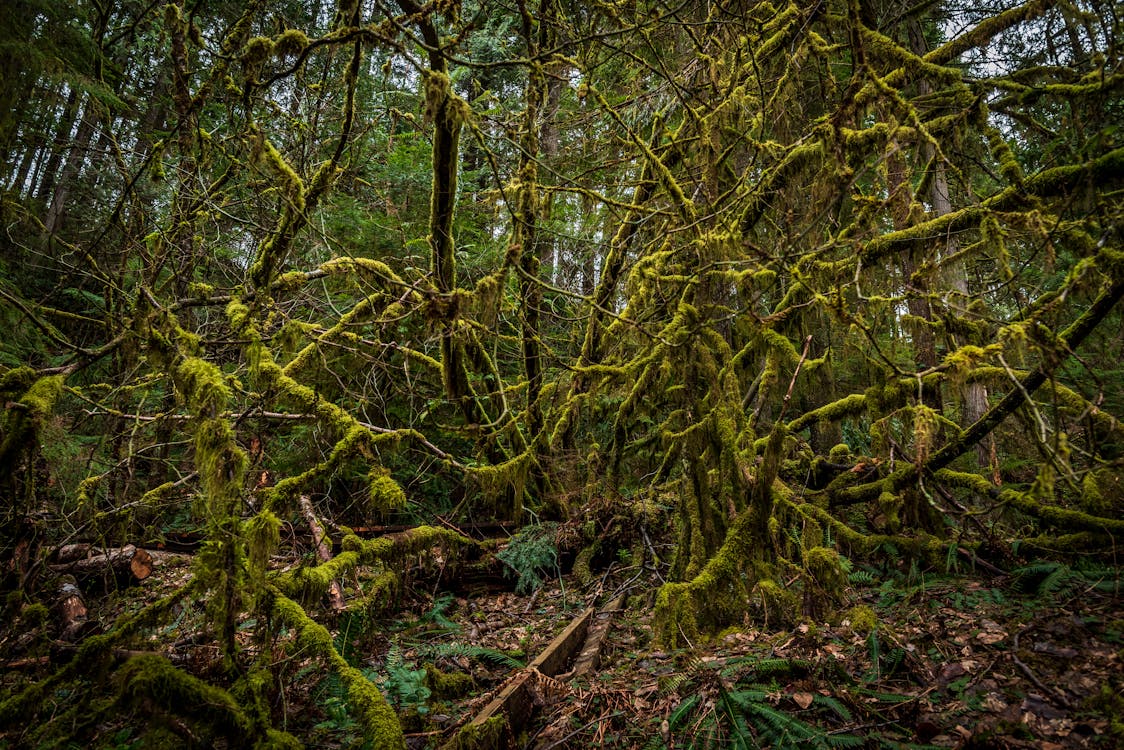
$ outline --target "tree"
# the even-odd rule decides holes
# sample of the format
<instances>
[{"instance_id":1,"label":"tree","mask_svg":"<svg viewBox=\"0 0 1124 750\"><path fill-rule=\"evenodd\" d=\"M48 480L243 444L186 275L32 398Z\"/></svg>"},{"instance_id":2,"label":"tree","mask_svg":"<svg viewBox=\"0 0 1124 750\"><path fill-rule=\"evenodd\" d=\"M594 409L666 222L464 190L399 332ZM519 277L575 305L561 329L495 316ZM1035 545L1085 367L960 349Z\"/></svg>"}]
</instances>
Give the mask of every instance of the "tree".
<instances>
[{"instance_id":1,"label":"tree","mask_svg":"<svg viewBox=\"0 0 1124 750\"><path fill-rule=\"evenodd\" d=\"M1007 3L986 9L891 2L575 4L551 0L504 9L476 3L256 3L83 6L19 3L3 31L0 64L7 71L26 47L38 63L0 81L5 241L0 307L13 334L1 344L0 390L7 401L0 460L11 504L0 549L13 563L5 588L35 596L32 538L48 549L65 534L152 539L179 522L206 536L191 583L80 647L73 662L3 701L0 722L25 721L54 686L79 683L88 706L96 665L168 689L152 710L207 724L181 705L202 694L225 713L207 730L234 743L290 743L274 712L273 649L305 648L339 676L367 739L398 746L402 730L379 692L334 646L315 609L334 582L353 569L379 570L360 598L371 603L392 584L406 555L471 545L435 519L583 515L605 496L615 513L647 524L655 505L672 507L674 550L655 604L659 638L678 646L748 616L782 622L825 609L842 586L848 558L876 556L887 543L921 561L1017 543L1051 551L1108 550L1118 530L1122 396L1115 353L1124 276L1120 250L1119 31L1110 3ZM209 684L157 658L112 665L112 649L156 627L181 600L203 595L222 660ZM350 523L389 516L417 527L394 539L367 541L343 531L341 554L282 574L268 568L283 523L315 512ZM250 619L255 649L237 635ZM578 559L596 555L596 532Z\"/></svg>"}]
</instances>

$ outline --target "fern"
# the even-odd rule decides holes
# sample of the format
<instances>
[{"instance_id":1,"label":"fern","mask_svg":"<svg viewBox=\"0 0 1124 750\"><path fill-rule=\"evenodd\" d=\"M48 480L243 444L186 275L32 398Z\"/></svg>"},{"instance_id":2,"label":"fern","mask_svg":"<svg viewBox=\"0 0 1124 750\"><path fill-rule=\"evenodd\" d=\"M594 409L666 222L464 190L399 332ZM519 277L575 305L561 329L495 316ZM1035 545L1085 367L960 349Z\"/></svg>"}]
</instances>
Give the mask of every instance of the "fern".
<instances>
[{"instance_id":1,"label":"fern","mask_svg":"<svg viewBox=\"0 0 1124 750\"><path fill-rule=\"evenodd\" d=\"M428 711L427 702L432 692L425 684L426 673L425 669L417 669L415 664L406 660L399 644L391 644L386 655L385 675L381 675L373 670L363 670L364 674L379 685L392 703L402 707L414 708L419 714L424 714Z\"/></svg>"},{"instance_id":2,"label":"fern","mask_svg":"<svg viewBox=\"0 0 1124 750\"><path fill-rule=\"evenodd\" d=\"M446 594L434 599L433 605L429 612L422 616L421 621L435 624L440 628L447 631L459 631L461 626L457 623L449 619L445 616L447 611L450 610L455 602L455 597L451 594Z\"/></svg>"},{"instance_id":3,"label":"fern","mask_svg":"<svg viewBox=\"0 0 1124 750\"><path fill-rule=\"evenodd\" d=\"M506 547L495 555L507 568L506 574L517 578L516 593L531 593L543 584L543 574L552 570L560 575L558 564L558 553L554 541L556 524L546 523L526 527L511 538Z\"/></svg>"},{"instance_id":4,"label":"fern","mask_svg":"<svg viewBox=\"0 0 1124 750\"><path fill-rule=\"evenodd\" d=\"M869 570L855 570L848 575L848 580L852 585L867 586L874 585L877 579Z\"/></svg>"},{"instance_id":5,"label":"fern","mask_svg":"<svg viewBox=\"0 0 1124 750\"><path fill-rule=\"evenodd\" d=\"M761 658L752 654L726 661L719 674L724 677L731 677L738 673L752 671L759 678L771 677L784 674L805 673L809 671L810 665L807 661L783 658Z\"/></svg>"},{"instance_id":6,"label":"fern","mask_svg":"<svg viewBox=\"0 0 1124 750\"><path fill-rule=\"evenodd\" d=\"M680 688L689 682L690 676L683 672L678 672L660 679L660 693L671 693L678 692Z\"/></svg>"},{"instance_id":7,"label":"fern","mask_svg":"<svg viewBox=\"0 0 1124 750\"><path fill-rule=\"evenodd\" d=\"M869 653L872 664L871 672L863 679L867 682L873 682L879 680L881 676L880 662L881 658L881 653L880 640L878 637L877 629L871 631L868 637L868 643Z\"/></svg>"},{"instance_id":8,"label":"fern","mask_svg":"<svg viewBox=\"0 0 1124 750\"><path fill-rule=\"evenodd\" d=\"M1015 584L1019 590L1025 593L1039 597L1058 592L1071 583L1076 573L1067 565L1052 561L1040 561L1017 569L1013 573Z\"/></svg>"},{"instance_id":9,"label":"fern","mask_svg":"<svg viewBox=\"0 0 1124 750\"><path fill-rule=\"evenodd\" d=\"M816 694L813 697L813 704L824 707L830 710L844 721L851 721L852 717L851 713L840 701L833 697Z\"/></svg>"},{"instance_id":10,"label":"fern","mask_svg":"<svg viewBox=\"0 0 1124 750\"><path fill-rule=\"evenodd\" d=\"M497 665L514 669L519 669L525 666L523 662L500 650L455 642L422 644L415 646L418 656L436 658L467 658L490 662Z\"/></svg>"},{"instance_id":11,"label":"fern","mask_svg":"<svg viewBox=\"0 0 1124 750\"><path fill-rule=\"evenodd\" d=\"M673 730L677 728L682 720L691 713L695 706L700 702L700 695L693 695L680 703L676 708L668 717L669 727Z\"/></svg>"}]
</instances>

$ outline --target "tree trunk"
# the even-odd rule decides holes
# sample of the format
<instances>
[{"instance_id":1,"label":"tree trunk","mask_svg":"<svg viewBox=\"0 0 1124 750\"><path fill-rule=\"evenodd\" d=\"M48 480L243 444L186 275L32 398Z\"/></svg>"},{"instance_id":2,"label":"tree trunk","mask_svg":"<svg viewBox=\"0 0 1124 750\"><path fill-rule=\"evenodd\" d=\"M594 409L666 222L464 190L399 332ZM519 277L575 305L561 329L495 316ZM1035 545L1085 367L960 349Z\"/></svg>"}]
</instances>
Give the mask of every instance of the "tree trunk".
<instances>
[{"instance_id":1,"label":"tree trunk","mask_svg":"<svg viewBox=\"0 0 1124 750\"><path fill-rule=\"evenodd\" d=\"M63 159L63 154L71 145L71 135L74 130L78 107L78 89L70 88L53 140L50 154L38 175L38 186L35 192L35 197L40 200L46 202L53 193L57 182L57 175Z\"/></svg>"},{"instance_id":2,"label":"tree trunk","mask_svg":"<svg viewBox=\"0 0 1124 750\"><path fill-rule=\"evenodd\" d=\"M97 103L92 98L88 98L76 136L56 185L52 193L51 201L44 220L45 231L49 234L54 234L61 229L66 213L67 203L71 187L77 178L86 159L95 124Z\"/></svg>"},{"instance_id":3,"label":"tree trunk","mask_svg":"<svg viewBox=\"0 0 1124 750\"><path fill-rule=\"evenodd\" d=\"M147 578L152 572L153 562L151 555L146 551L131 544L118 548L100 548L87 544L74 544L60 548L55 554L56 561L48 566L57 573L68 573L80 578L90 578L111 573L119 579L138 582Z\"/></svg>"}]
</instances>

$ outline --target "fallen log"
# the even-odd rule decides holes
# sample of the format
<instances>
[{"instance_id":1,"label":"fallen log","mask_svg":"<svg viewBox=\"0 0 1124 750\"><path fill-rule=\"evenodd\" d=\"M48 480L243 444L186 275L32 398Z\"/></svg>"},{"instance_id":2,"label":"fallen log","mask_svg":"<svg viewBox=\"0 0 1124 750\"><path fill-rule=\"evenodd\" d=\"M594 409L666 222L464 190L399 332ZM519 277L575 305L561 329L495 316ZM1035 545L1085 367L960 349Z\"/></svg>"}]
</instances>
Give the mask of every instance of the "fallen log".
<instances>
[{"instance_id":1,"label":"fallen log","mask_svg":"<svg viewBox=\"0 0 1124 750\"><path fill-rule=\"evenodd\" d=\"M49 564L49 568L57 573L73 575L77 578L88 578L110 572L121 580L131 579L138 582L147 578L153 570L153 560L148 552L131 544L119 548L103 549L89 545L77 544L59 548L54 557L58 562Z\"/></svg>"},{"instance_id":2,"label":"fallen log","mask_svg":"<svg viewBox=\"0 0 1124 750\"><path fill-rule=\"evenodd\" d=\"M575 661L569 676L574 677L584 676L593 673L600 665L602 648L615 615L624 608L624 593L617 597L596 615L596 620L590 627L584 644Z\"/></svg>"},{"instance_id":3,"label":"fallen log","mask_svg":"<svg viewBox=\"0 0 1124 750\"><path fill-rule=\"evenodd\" d=\"M302 494L299 498L300 507L312 534L313 542L318 559L323 563L329 562L332 558L332 543L317 518L309 496ZM338 580L333 580L329 586L328 593L329 603L332 611L339 612L346 608L342 586Z\"/></svg>"},{"instance_id":4,"label":"fallen log","mask_svg":"<svg viewBox=\"0 0 1124 750\"><path fill-rule=\"evenodd\" d=\"M514 738L529 721L540 694L540 682L555 683L554 676L561 674L571 663L578 650L584 643L596 609L588 608L578 616L560 633L551 642L537 658L508 681L493 700L457 732L444 749L449 750L471 747L505 747L514 745ZM499 723L503 724L502 731L496 731Z\"/></svg>"}]
</instances>

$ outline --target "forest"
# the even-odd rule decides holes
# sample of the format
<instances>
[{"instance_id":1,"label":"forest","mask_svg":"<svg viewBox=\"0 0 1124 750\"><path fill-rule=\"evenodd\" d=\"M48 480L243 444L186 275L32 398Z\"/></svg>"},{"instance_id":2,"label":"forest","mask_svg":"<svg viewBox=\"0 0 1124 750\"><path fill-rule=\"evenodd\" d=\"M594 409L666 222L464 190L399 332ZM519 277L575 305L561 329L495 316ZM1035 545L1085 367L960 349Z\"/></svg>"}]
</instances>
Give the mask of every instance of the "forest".
<instances>
[{"instance_id":1,"label":"forest","mask_svg":"<svg viewBox=\"0 0 1124 750\"><path fill-rule=\"evenodd\" d=\"M1124 5L1110 0L503 0L4 0L0 31L0 748L570 748L1109 748L1124 745L1124 608L1116 540L1124 525Z\"/></svg>"}]
</instances>

